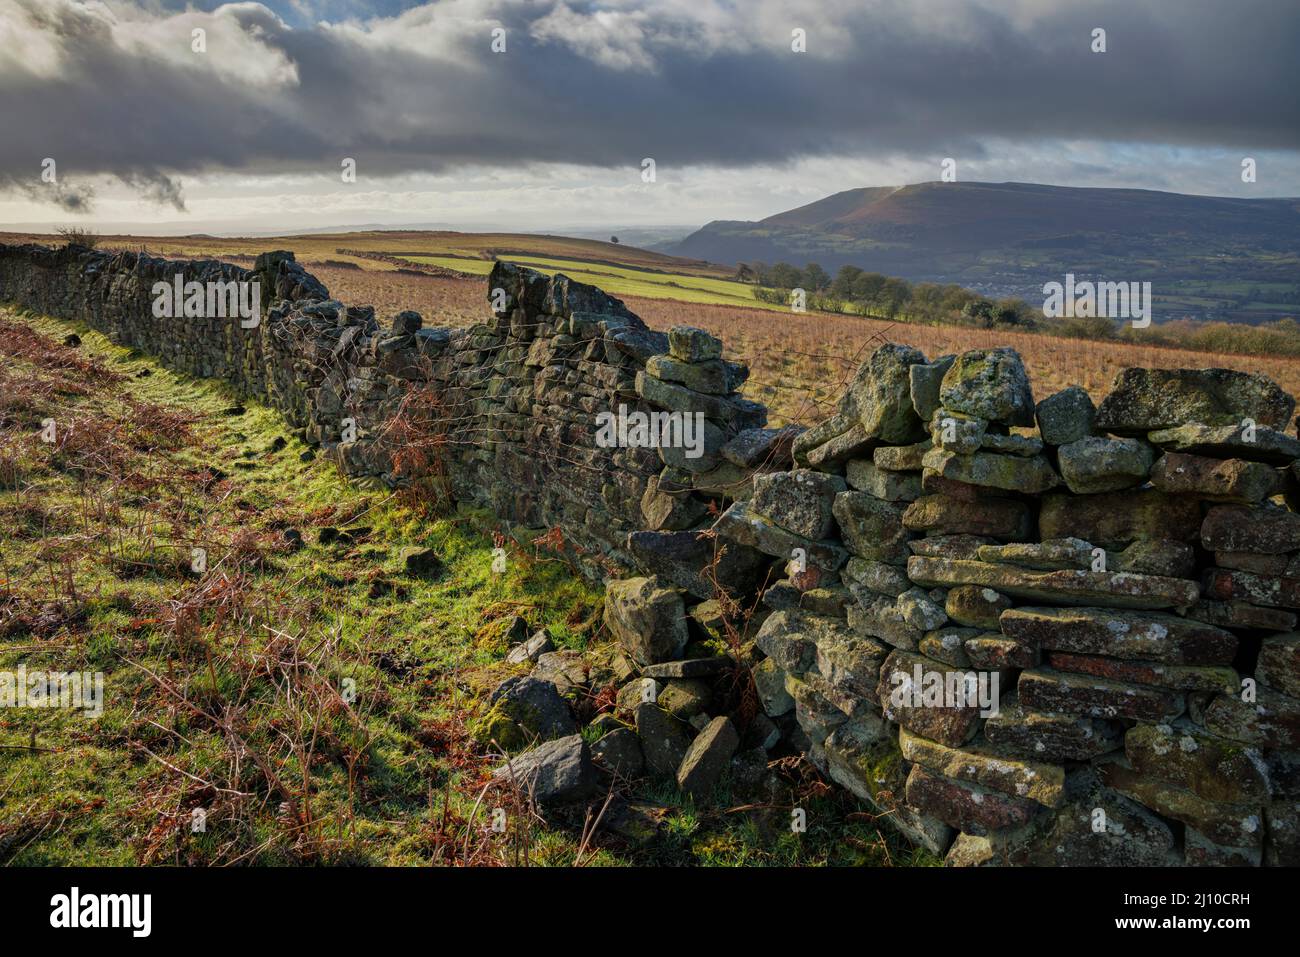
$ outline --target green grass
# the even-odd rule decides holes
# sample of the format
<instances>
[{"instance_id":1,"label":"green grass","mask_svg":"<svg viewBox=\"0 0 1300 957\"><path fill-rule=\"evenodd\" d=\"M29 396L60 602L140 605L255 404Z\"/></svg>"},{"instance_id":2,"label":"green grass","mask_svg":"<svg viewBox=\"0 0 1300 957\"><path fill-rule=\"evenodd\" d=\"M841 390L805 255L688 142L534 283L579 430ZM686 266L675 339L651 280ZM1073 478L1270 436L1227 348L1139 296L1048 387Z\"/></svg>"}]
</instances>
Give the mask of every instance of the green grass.
<instances>
[{"instance_id":1,"label":"green grass","mask_svg":"<svg viewBox=\"0 0 1300 957\"><path fill-rule=\"evenodd\" d=\"M0 310L0 473L22 478L0 485L0 669L103 672L104 712L98 719L69 709L0 709L0 862L21 865L518 863L570 865L579 857L582 818L559 812L538 823L510 804L511 829L496 836L485 826L493 798L478 802L495 757L469 733L493 686L521 668L505 665L504 627L514 614L550 631L558 646L585 650L595 668L608 654L599 623L603 595L560 564L511 544L505 573L491 569L499 522L478 510L436 516L385 491L347 482L323 456L314 457L274 410L237 398L217 383L175 374L79 325ZM643 781L630 796L658 805L664 822L645 844L599 836L582 855L582 864L693 864L718 865L935 863L864 820L851 797L791 780L787 800L808 807L809 832L791 834L787 815L724 782L707 806L697 807L668 781ZM432 548L446 568L430 579L408 576L399 555L406 545ZM35 429L48 416L66 436L56 449L39 443ZM202 577L187 570L190 548L207 548L209 568ZM299 531L306 544L297 551L285 545L284 529ZM189 829L195 808L208 812L206 832ZM72 330L83 340L77 351L57 345ZM323 528L352 533L322 545Z\"/></svg>"},{"instance_id":2,"label":"green grass","mask_svg":"<svg viewBox=\"0 0 1300 957\"><path fill-rule=\"evenodd\" d=\"M717 278L649 270L576 260L511 255L509 261L547 272L559 272L577 281L598 286L610 294L674 300L688 303L742 306L788 312L788 307L761 301L755 297L753 285ZM450 256L411 256L402 257L413 262L438 266L474 275L487 276L495 263L488 260Z\"/></svg>"}]
</instances>

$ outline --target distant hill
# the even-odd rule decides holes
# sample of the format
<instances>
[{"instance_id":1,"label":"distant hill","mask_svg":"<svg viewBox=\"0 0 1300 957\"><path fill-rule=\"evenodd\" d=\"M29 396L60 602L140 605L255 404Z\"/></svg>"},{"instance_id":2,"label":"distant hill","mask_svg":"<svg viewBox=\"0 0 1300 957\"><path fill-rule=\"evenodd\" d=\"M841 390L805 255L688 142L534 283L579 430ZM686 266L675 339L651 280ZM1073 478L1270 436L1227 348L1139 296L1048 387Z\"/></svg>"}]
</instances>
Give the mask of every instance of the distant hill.
<instances>
[{"instance_id":1,"label":"distant hill","mask_svg":"<svg viewBox=\"0 0 1300 957\"><path fill-rule=\"evenodd\" d=\"M1152 282L1158 320L1184 317L1256 322L1300 314L1300 199L1245 199L1197 196L1146 190L1066 187L1017 183L934 183L854 189L755 222L715 221L664 250L675 255L729 264L745 261L817 263L832 272L846 264L915 281L953 282L992 296L1016 295L1033 302L1042 298L1042 285L1072 272L1079 278Z\"/></svg>"}]
</instances>

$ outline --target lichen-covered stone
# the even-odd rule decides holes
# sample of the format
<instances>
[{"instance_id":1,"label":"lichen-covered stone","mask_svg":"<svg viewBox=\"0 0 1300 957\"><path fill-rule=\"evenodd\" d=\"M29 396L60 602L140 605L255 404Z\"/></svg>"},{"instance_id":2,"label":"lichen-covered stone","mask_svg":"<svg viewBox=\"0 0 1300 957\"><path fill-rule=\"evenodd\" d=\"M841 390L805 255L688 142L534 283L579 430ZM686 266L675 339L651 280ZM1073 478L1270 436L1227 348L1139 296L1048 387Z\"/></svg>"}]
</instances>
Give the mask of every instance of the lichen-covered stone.
<instances>
[{"instance_id":1,"label":"lichen-covered stone","mask_svg":"<svg viewBox=\"0 0 1300 957\"><path fill-rule=\"evenodd\" d=\"M1042 440L1049 445L1062 446L1079 440L1094 433L1096 409L1087 391L1079 386L1071 386L1037 403L1036 418Z\"/></svg>"},{"instance_id":2,"label":"lichen-covered stone","mask_svg":"<svg viewBox=\"0 0 1300 957\"><path fill-rule=\"evenodd\" d=\"M958 356L943 378L940 391L940 401L944 407L992 421L1017 426L1034 425L1034 403L1028 377L1018 354L1009 348L970 351Z\"/></svg>"},{"instance_id":3,"label":"lichen-covered stone","mask_svg":"<svg viewBox=\"0 0 1300 957\"><path fill-rule=\"evenodd\" d=\"M836 495L846 490L845 481L840 477L808 469L796 469L792 471L755 476L753 483L754 494L749 507L751 511L769 519L777 525L797 535L812 539L825 539L834 527L831 509Z\"/></svg>"},{"instance_id":4,"label":"lichen-covered stone","mask_svg":"<svg viewBox=\"0 0 1300 957\"><path fill-rule=\"evenodd\" d=\"M1262 641L1256 668L1256 677L1259 682L1294 698L1300 699L1300 634L1293 633L1267 637Z\"/></svg>"},{"instance_id":5,"label":"lichen-covered stone","mask_svg":"<svg viewBox=\"0 0 1300 957\"><path fill-rule=\"evenodd\" d=\"M983 835L995 830L1020 827L1028 823L1040 810L1040 805L1028 800L1014 797L973 784L930 773L915 763L908 776L906 787L907 803L921 812L934 816L964 833Z\"/></svg>"},{"instance_id":6,"label":"lichen-covered stone","mask_svg":"<svg viewBox=\"0 0 1300 957\"><path fill-rule=\"evenodd\" d=\"M1022 672L1017 687L1018 696L1022 705L1031 710L1082 715L1088 717L1109 719L1124 718L1157 722L1171 720L1184 712L1184 699L1181 694L1152 687L1134 685L1106 679L1067 673L1042 667Z\"/></svg>"},{"instance_id":7,"label":"lichen-covered stone","mask_svg":"<svg viewBox=\"0 0 1300 957\"><path fill-rule=\"evenodd\" d=\"M1138 489L1079 497L1056 493L1043 496L1039 514L1040 539L1078 538L1104 548L1121 549L1138 539L1169 539L1188 542L1195 541L1200 532L1201 512L1199 502L1193 497L1168 495L1155 489Z\"/></svg>"},{"instance_id":8,"label":"lichen-covered stone","mask_svg":"<svg viewBox=\"0 0 1300 957\"><path fill-rule=\"evenodd\" d=\"M1026 503L1009 498L985 497L975 501L968 501L941 493L920 497L908 505L902 516L902 524L909 530L937 536L978 536L986 538L1011 540L1028 536L1032 523L1032 515Z\"/></svg>"},{"instance_id":9,"label":"lichen-covered stone","mask_svg":"<svg viewBox=\"0 0 1300 957\"><path fill-rule=\"evenodd\" d=\"M1110 392L1102 402L1097 414L1097 426L1106 431L1122 434L1135 434L1196 423L1215 425L1238 424L1246 417L1263 426L1281 428L1289 424L1296 401L1265 376L1225 369L1162 369L1126 368L1117 375Z\"/></svg>"},{"instance_id":10,"label":"lichen-covered stone","mask_svg":"<svg viewBox=\"0 0 1300 957\"><path fill-rule=\"evenodd\" d=\"M1125 753L1129 762L1138 773L1151 776L1191 791L1207 801L1229 803L1260 804L1269 802L1271 791L1267 768L1260 752L1207 733L1184 720L1170 724L1137 724L1125 734Z\"/></svg>"},{"instance_id":11,"label":"lichen-covered stone","mask_svg":"<svg viewBox=\"0 0 1300 957\"><path fill-rule=\"evenodd\" d=\"M1263 554L1282 554L1300 549L1300 515L1283 509L1267 507L1251 508L1223 505L1209 509L1200 528L1201 543L1205 548L1216 551L1236 551Z\"/></svg>"},{"instance_id":12,"label":"lichen-covered stone","mask_svg":"<svg viewBox=\"0 0 1300 957\"><path fill-rule=\"evenodd\" d=\"M1060 485L1060 479L1042 456L1028 457L979 451L969 455L961 455L936 447L923 457L923 466L943 478L972 485L1027 494L1036 494Z\"/></svg>"},{"instance_id":13,"label":"lichen-covered stone","mask_svg":"<svg viewBox=\"0 0 1300 957\"><path fill-rule=\"evenodd\" d=\"M604 621L622 649L637 663L646 665L680 656L689 639L685 617L685 609L681 591L667 586L661 580L649 578L631 578L611 582L607 585Z\"/></svg>"},{"instance_id":14,"label":"lichen-covered stone","mask_svg":"<svg viewBox=\"0 0 1300 957\"><path fill-rule=\"evenodd\" d=\"M1111 438L1090 436L1062 446L1058 450L1058 467L1067 487L1076 494L1091 494L1116 491L1140 485L1146 481L1154 459L1154 451L1146 443L1130 438Z\"/></svg>"},{"instance_id":15,"label":"lichen-covered stone","mask_svg":"<svg viewBox=\"0 0 1300 957\"><path fill-rule=\"evenodd\" d=\"M1029 799L1048 807L1059 807L1065 800L1065 774L1062 766L1024 759L978 739L958 749L922 738L902 728L899 734L899 745L904 758L936 774L973 784L1016 797Z\"/></svg>"},{"instance_id":16,"label":"lichen-covered stone","mask_svg":"<svg viewBox=\"0 0 1300 957\"><path fill-rule=\"evenodd\" d=\"M1050 762L1085 761L1122 747L1123 729L1118 721L1065 713L1036 711L1023 705L1014 692L1004 698L997 714L990 716L984 725L984 734L989 741L1012 752Z\"/></svg>"},{"instance_id":17,"label":"lichen-covered stone","mask_svg":"<svg viewBox=\"0 0 1300 957\"><path fill-rule=\"evenodd\" d=\"M1237 425L1212 426L1200 424L1189 424L1178 427L1150 432L1147 436L1149 442L1167 451L1228 459L1237 458L1277 465L1289 465L1300 457L1300 441L1282 432L1260 426L1250 429Z\"/></svg>"},{"instance_id":18,"label":"lichen-covered stone","mask_svg":"<svg viewBox=\"0 0 1300 957\"><path fill-rule=\"evenodd\" d=\"M691 744L675 774L678 788L698 800L705 798L716 783L721 779L740 743L740 736L731 720L723 715L711 720L700 732Z\"/></svg>"},{"instance_id":19,"label":"lichen-covered stone","mask_svg":"<svg viewBox=\"0 0 1300 957\"><path fill-rule=\"evenodd\" d=\"M863 459L853 459L846 464L845 475L849 486L854 489L864 491L876 498L887 501L911 501L922 495L921 474L886 470L878 467L870 461Z\"/></svg>"},{"instance_id":20,"label":"lichen-covered stone","mask_svg":"<svg viewBox=\"0 0 1300 957\"><path fill-rule=\"evenodd\" d=\"M1007 635L1039 648L1083 654L1104 655L1120 659L1160 661L1175 664L1217 664L1231 662L1237 650L1237 638L1231 632L1199 621L1157 611L1117 611L1099 607L1057 608L1047 607L1019 607L1004 612L1000 619L1001 630Z\"/></svg>"},{"instance_id":21,"label":"lichen-covered stone","mask_svg":"<svg viewBox=\"0 0 1300 957\"><path fill-rule=\"evenodd\" d=\"M1006 565L913 556L908 562L908 574L913 582L928 587L943 587L963 585L986 586L1015 597L1052 601L1070 605L1107 605L1124 608L1153 609L1190 605L1200 597L1200 590L1193 581L1127 573L1094 572L1086 570L1034 571Z\"/></svg>"},{"instance_id":22,"label":"lichen-covered stone","mask_svg":"<svg viewBox=\"0 0 1300 957\"><path fill-rule=\"evenodd\" d=\"M1168 451L1155 463L1150 472L1152 486L1172 494L1193 494L1208 500L1234 503L1251 504L1262 501L1282 490L1282 477L1279 471L1265 464L1241 459L1219 459Z\"/></svg>"},{"instance_id":23,"label":"lichen-covered stone","mask_svg":"<svg viewBox=\"0 0 1300 957\"><path fill-rule=\"evenodd\" d=\"M900 504L882 501L864 492L847 491L836 495L833 505L833 513L840 530L841 537L851 553L859 557L894 564L905 564L908 555L907 543L913 535L902 523L905 508Z\"/></svg>"},{"instance_id":24,"label":"lichen-covered stone","mask_svg":"<svg viewBox=\"0 0 1300 957\"><path fill-rule=\"evenodd\" d=\"M945 600L945 610L949 618L961 625L996 631L999 627L1000 614L1012 605L1010 599L990 588L977 586L957 586L949 591Z\"/></svg>"},{"instance_id":25,"label":"lichen-covered stone","mask_svg":"<svg viewBox=\"0 0 1300 957\"><path fill-rule=\"evenodd\" d=\"M934 413L940 406L940 390L944 376L955 360L956 355L946 355L928 363L919 363L909 366L909 380L911 400L917 415L924 422L929 422Z\"/></svg>"}]
</instances>

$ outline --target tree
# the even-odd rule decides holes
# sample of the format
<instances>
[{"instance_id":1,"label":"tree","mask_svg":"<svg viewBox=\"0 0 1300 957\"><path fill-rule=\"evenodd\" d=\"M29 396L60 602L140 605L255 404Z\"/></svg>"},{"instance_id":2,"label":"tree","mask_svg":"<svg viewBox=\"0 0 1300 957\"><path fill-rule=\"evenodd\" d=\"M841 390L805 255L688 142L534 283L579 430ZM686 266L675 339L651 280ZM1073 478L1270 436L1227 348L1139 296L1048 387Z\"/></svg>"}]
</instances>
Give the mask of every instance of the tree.
<instances>
[{"instance_id":1,"label":"tree","mask_svg":"<svg viewBox=\"0 0 1300 957\"><path fill-rule=\"evenodd\" d=\"M832 283L829 275L819 264L810 262L805 266L802 276L802 287L810 291L820 291L825 289Z\"/></svg>"},{"instance_id":2,"label":"tree","mask_svg":"<svg viewBox=\"0 0 1300 957\"><path fill-rule=\"evenodd\" d=\"M617 236L611 236L610 242L613 244L619 244L620 240Z\"/></svg>"}]
</instances>

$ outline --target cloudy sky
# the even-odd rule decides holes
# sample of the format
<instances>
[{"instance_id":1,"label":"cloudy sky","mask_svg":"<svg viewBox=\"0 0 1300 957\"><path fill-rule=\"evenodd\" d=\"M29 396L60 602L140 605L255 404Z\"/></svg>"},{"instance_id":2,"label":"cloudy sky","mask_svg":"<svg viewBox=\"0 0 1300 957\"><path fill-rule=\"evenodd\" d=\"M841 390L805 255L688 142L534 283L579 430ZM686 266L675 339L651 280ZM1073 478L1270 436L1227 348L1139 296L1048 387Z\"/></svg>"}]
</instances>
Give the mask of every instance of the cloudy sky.
<instances>
[{"instance_id":1,"label":"cloudy sky","mask_svg":"<svg viewBox=\"0 0 1300 957\"><path fill-rule=\"evenodd\" d=\"M1295 0L554 0L274 0L222 4L201 0L0 0L0 228L31 224L146 225L174 233L369 224L439 223L461 228L602 228L760 218L844 188L937 180L944 157L956 159L958 179L1151 188L1215 195L1300 196L1300 9ZM1241 158L1256 159L1257 181L1242 183ZM343 161L356 160L356 182L343 182ZM645 158L655 160L655 182L642 181ZM1097 28L1105 29L1105 52L1092 52ZM806 51L792 50L795 30L804 31Z\"/></svg>"}]
</instances>

